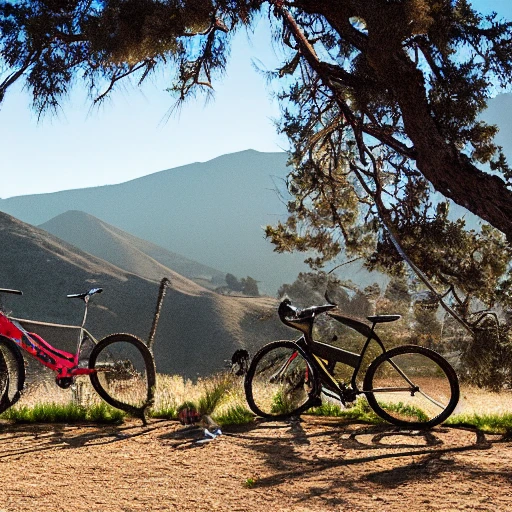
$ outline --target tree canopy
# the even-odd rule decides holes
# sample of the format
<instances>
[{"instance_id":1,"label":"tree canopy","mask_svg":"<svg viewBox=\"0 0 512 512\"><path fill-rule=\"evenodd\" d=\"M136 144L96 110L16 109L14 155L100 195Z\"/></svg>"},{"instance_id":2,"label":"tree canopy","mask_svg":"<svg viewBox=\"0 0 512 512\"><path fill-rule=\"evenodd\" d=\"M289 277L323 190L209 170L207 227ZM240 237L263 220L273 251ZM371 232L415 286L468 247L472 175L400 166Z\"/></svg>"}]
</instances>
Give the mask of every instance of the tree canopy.
<instances>
[{"instance_id":1,"label":"tree canopy","mask_svg":"<svg viewBox=\"0 0 512 512\"><path fill-rule=\"evenodd\" d=\"M289 138L292 146L289 188L294 198L289 204L290 219L266 232L280 250L317 250L319 255L311 264L321 264L344 250L349 254L373 254L368 264L391 268L395 264L381 220L396 232L415 258L425 260L435 242L443 248L433 254L429 266L438 279L454 274L465 287L478 274L474 287L483 299L493 285L506 291L512 234L512 175L501 150L493 141L497 128L484 123L479 117L493 93L509 86L512 78L512 24L498 19L497 15L482 16L465 0L272 0L268 2L253 0L0 0L0 102L12 84L20 80L32 92L34 108L41 114L56 108L75 81L85 81L93 101L101 101L122 81L134 76L141 83L158 67L166 66L176 72L170 88L178 103L198 93L211 91L216 77L225 71L232 35L242 27L250 27L259 16L268 16L274 28L276 42L286 50L286 59L271 77L282 82L282 130ZM463 222L449 220L449 203L433 197L434 190L472 212L501 232L466 233ZM452 251L463 259L456 261L446 256Z\"/></svg>"}]
</instances>

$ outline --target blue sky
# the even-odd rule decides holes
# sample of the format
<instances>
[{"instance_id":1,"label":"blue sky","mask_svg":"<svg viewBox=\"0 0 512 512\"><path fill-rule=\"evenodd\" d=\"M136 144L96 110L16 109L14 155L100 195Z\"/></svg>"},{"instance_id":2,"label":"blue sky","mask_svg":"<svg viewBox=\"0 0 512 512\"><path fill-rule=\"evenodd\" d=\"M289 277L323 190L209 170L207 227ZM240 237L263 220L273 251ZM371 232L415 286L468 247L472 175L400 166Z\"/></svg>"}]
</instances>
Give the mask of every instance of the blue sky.
<instances>
[{"instance_id":1,"label":"blue sky","mask_svg":"<svg viewBox=\"0 0 512 512\"><path fill-rule=\"evenodd\" d=\"M279 110L271 89L262 76L253 69L252 60L259 61L266 69L274 69L279 61L269 43L270 37L268 26L262 19L253 35L247 36L243 31L236 35L226 77L216 83L215 100L205 105L203 100L189 101L182 109L180 115L167 119L166 113L172 105L172 98L164 91L166 84L164 76L158 76L141 89L129 85L116 91L101 107L91 110L91 104L84 92L77 87L68 99L63 101L61 113L57 116L45 116L40 122L29 107L30 97L19 89L10 91L0 109L0 149L2 158L0 166L1 187L0 198L123 182L144 175L198 161L206 161L221 155L251 148L261 151L278 151L287 149L287 141L277 133L272 120L279 116ZM512 2L508 0L473 1L474 7L484 12L495 11L504 18L512 19Z\"/></svg>"},{"instance_id":2,"label":"blue sky","mask_svg":"<svg viewBox=\"0 0 512 512\"><path fill-rule=\"evenodd\" d=\"M167 116L174 100L165 90L168 85L163 74L157 75L141 89L128 84L116 90L102 106L91 109L91 102L80 88L76 87L71 96L62 102L62 109L58 116L46 116L38 122L36 114L29 109L30 96L19 89L8 92L6 99L0 110L1 177L10 176L8 181L2 180L0 198L122 182L158 171L198 161L206 161L221 155L251 148L264 152L285 150L286 140L278 136L272 120L279 116L279 108L263 75L254 69L253 61L266 69L274 69L279 61L269 42L271 37L268 25L262 20L258 24L253 35L242 31L236 34L226 76L216 81L214 100L206 104L203 98L188 101L182 108L179 115Z\"/></svg>"}]
</instances>

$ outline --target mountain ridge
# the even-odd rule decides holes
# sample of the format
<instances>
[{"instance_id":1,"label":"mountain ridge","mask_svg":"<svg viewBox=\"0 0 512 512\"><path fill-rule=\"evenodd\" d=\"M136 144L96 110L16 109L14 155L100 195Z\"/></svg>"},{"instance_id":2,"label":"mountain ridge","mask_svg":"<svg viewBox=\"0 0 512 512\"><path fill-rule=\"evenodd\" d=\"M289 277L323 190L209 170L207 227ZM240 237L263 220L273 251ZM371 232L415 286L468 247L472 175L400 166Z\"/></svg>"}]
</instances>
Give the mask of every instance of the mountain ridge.
<instances>
[{"instance_id":1,"label":"mountain ridge","mask_svg":"<svg viewBox=\"0 0 512 512\"><path fill-rule=\"evenodd\" d=\"M0 210L33 225L40 225L68 210L81 210L131 234L205 265L241 277L250 276L260 282L260 291L274 294L283 282L292 282L300 271L308 270L300 254L277 254L264 236L264 226L287 218L285 178L288 172L286 153L262 153L252 150L221 156L207 162L196 163L161 171L120 184L26 196L21 196L0 200Z\"/></svg>"},{"instance_id":2,"label":"mountain ridge","mask_svg":"<svg viewBox=\"0 0 512 512\"><path fill-rule=\"evenodd\" d=\"M211 283L210 289L223 283L225 275L220 271L188 259L150 242L141 239L105 222L90 214L76 210L71 210L61 214L38 227L84 251L94 255L123 269L151 280L158 281L168 272L174 272L201 285Z\"/></svg>"}]
</instances>

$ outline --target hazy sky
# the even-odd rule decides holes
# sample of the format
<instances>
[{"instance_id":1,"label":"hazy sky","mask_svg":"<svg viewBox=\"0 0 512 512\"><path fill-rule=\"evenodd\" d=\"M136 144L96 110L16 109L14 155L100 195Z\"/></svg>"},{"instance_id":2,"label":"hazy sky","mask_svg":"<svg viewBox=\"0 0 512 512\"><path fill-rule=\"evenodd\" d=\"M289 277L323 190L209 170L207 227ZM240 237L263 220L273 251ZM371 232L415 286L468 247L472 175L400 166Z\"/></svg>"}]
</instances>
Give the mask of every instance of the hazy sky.
<instances>
[{"instance_id":1,"label":"hazy sky","mask_svg":"<svg viewBox=\"0 0 512 512\"><path fill-rule=\"evenodd\" d=\"M91 110L91 102L78 87L63 104L62 112L57 116L46 116L40 122L29 107L30 97L19 89L9 91L0 111L0 149L2 158L0 164L0 198L91 186L119 183L147 174L197 161L205 161L220 155L251 148L261 151L278 151L286 149L286 139L277 135L272 119L280 116L277 104L272 98L272 91L263 77L254 70L251 61L256 58L266 69L274 69L279 62L269 44L270 36L266 23L261 21L255 33L248 38L244 31L237 34L233 45L227 76L216 84L215 100L205 106L204 101L189 101L183 108L180 115L167 119L166 114L172 105L172 98L164 90L166 86L164 77L160 76L141 90L130 86L116 91L102 107ZM512 2L508 0L475 0L472 4L483 12L496 11L501 16L512 20Z\"/></svg>"}]
</instances>

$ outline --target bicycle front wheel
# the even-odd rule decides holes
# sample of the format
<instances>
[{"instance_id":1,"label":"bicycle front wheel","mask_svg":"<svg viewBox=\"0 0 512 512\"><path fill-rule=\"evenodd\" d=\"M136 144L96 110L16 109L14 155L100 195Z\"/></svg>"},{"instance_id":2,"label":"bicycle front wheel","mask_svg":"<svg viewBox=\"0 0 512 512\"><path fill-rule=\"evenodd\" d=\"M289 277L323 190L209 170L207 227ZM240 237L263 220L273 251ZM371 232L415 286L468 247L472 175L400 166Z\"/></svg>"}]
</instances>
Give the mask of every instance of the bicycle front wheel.
<instances>
[{"instance_id":1,"label":"bicycle front wheel","mask_svg":"<svg viewBox=\"0 0 512 512\"><path fill-rule=\"evenodd\" d=\"M429 349L414 345L406 345L391 350L382 354L372 362L366 374L363 385L363 390L371 407L379 416L397 426L413 428L430 428L446 420L456 407L459 397L459 388L457 375L449 363L439 354Z\"/></svg>"},{"instance_id":2,"label":"bicycle front wheel","mask_svg":"<svg viewBox=\"0 0 512 512\"><path fill-rule=\"evenodd\" d=\"M156 373L153 355L143 341L129 334L113 334L103 339L94 347L89 360L89 368L96 370L90 376L91 382L97 393L109 404L130 414L144 419L146 409L153 404L156 382Z\"/></svg>"},{"instance_id":3,"label":"bicycle front wheel","mask_svg":"<svg viewBox=\"0 0 512 512\"><path fill-rule=\"evenodd\" d=\"M245 378L244 384L246 397L249 406L254 413L265 418L284 419L301 413L313 406L318 397L319 383L316 370L309 357L304 351L293 342L289 341L276 341L264 346L254 357Z\"/></svg>"},{"instance_id":4,"label":"bicycle front wheel","mask_svg":"<svg viewBox=\"0 0 512 512\"><path fill-rule=\"evenodd\" d=\"M0 414L12 406L20 399L25 381L25 367L23 357L19 348L13 341L0 335Z\"/></svg>"}]
</instances>

